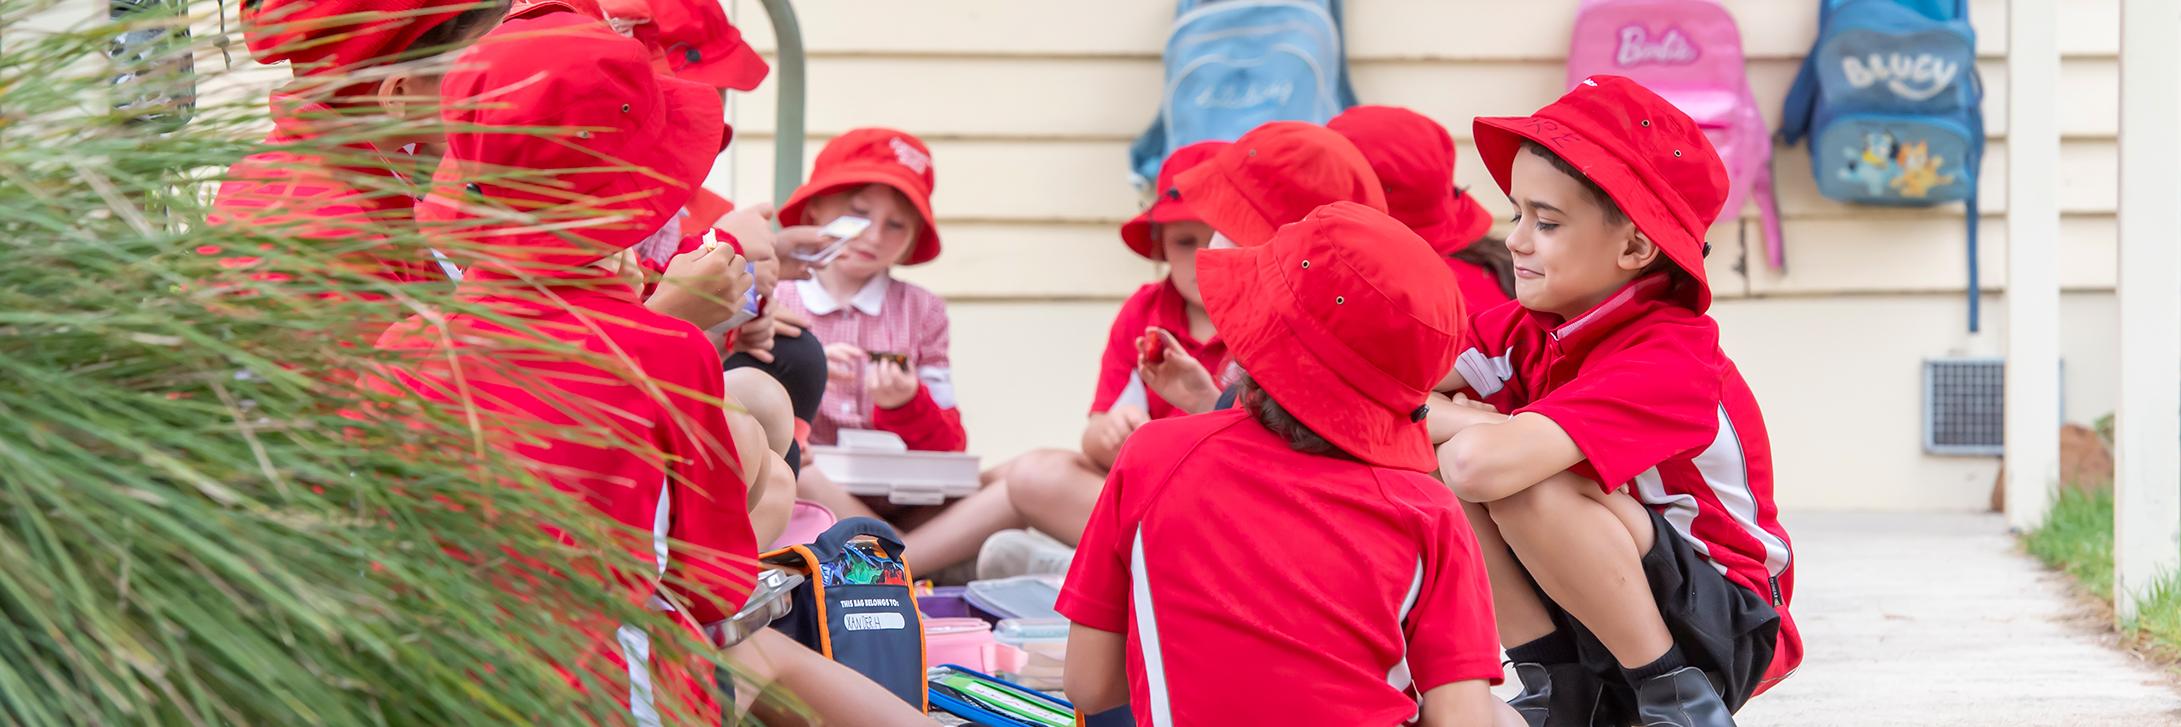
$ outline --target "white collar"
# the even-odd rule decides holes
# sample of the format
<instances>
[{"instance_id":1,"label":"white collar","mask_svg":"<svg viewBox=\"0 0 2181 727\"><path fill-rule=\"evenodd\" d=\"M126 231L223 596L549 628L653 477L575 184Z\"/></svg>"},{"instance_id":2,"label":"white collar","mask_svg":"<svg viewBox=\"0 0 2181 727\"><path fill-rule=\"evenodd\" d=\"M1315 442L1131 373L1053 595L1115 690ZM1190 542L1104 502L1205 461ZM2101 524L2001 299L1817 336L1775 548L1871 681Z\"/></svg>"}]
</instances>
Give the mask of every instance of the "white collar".
<instances>
[{"instance_id":1,"label":"white collar","mask_svg":"<svg viewBox=\"0 0 2181 727\"><path fill-rule=\"evenodd\" d=\"M797 291L806 310L814 315L829 315L840 310L842 306L815 277L797 281ZM882 272L868 281L849 301L850 305L866 315L880 315L890 286L890 277Z\"/></svg>"}]
</instances>

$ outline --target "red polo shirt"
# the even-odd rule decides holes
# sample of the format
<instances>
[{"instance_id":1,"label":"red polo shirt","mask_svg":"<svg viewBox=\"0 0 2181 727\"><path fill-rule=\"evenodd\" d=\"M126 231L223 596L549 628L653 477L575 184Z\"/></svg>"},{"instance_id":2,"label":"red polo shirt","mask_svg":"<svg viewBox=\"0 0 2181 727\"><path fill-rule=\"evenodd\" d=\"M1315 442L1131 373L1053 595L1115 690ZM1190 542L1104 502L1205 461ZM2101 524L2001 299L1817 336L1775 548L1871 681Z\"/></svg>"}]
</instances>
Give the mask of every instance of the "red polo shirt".
<instances>
[{"instance_id":1,"label":"red polo shirt","mask_svg":"<svg viewBox=\"0 0 2181 727\"><path fill-rule=\"evenodd\" d=\"M463 299L492 308L501 319L463 313L446 316L443 327L418 315L389 328L378 341L391 363L360 382L373 390L480 410L489 443L531 463L536 476L580 497L605 516L654 538L627 544L635 554L672 574L667 581L698 584L685 594L695 623L710 624L739 610L755 580L757 547L746 510L746 488L720 402L725 398L719 358L694 325L644 308L632 287L560 287L501 296L472 291L510 283L489 271L473 270L463 283ZM647 602L662 586L658 572L621 575L636 602Z\"/></svg>"},{"instance_id":2,"label":"red polo shirt","mask_svg":"<svg viewBox=\"0 0 2181 727\"><path fill-rule=\"evenodd\" d=\"M1123 304L1113 323L1101 364L1100 374L1091 414L1104 413L1119 403L1143 408L1153 420L1187 413L1166 402L1148 388L1136 373L1138 353L1136 340L1144 334L1147 327L1155 326L1172 333L1187 353L1211 372L1220 372L1227 356L1226 345L1216 336L1208 342L1197 341L1190 334L1186 300L1169 278L1144 285Z\"/></svg>"},{"instance_id":3,"label":"red polo shirt","mask_svg":"<svg viewBox=\"0 0 2181 727\"><path fill-rule=\"evenodd\" d=\"M1354 460L1297 453L1241 409L1150 422L1125 444L1087 527L1056 608L1077 624L1126 635L1131 705L1141 725L1398 725L1417 714L1416 693L1459 680L1501 680L1488 581L1472 533L1448 488L1425 474L1370 466Z\"/></svg>"},{"instance_id":4,"label":"red polo shirt","mask_svg":"<svg viewBox=\"0 0 2181 727\"><path fill-rule=\"evenodd\" d=\"M1478 397L1509 413L1537 412L1564 429L1587 458L1573 470L1599 482L1608 492L1629 484L1631 494L1656 511L1732 582L1766 597L1783 619L1773 662L1759 693L1799 665L1803 648L1788 609L1794 585L1790 544L1773 500L1772 462L1763 418L1750 388L1719 346L1717 322L1673 300L1671 277L1658 273L1636 281L1590 311L1570 321L1509 304L1477 315L1457 367Z\"/></svg>"}]
</instances>

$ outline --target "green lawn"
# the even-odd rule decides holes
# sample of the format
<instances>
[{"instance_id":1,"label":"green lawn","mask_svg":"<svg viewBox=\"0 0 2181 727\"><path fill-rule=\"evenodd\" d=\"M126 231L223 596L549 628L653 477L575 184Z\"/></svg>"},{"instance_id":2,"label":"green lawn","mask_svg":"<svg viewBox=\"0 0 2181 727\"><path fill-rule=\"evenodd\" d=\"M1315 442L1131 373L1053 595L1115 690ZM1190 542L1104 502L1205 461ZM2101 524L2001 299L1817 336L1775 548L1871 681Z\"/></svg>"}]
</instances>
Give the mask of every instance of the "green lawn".
<instances>
[{"instance_id":1,"label":"green lawn","mask_svg":"<svg viewBox=\"0 0 2181 727\"><path fill-rule=\"evenodd\" d=\"M2070 574L2086 592L2099 599L2110 599L2113 589L2113 494L2108 490L2091 493L2069 488L2062 490L2043 527L2029 534L2024 541L2029 552L2049 566ZM2137 620L2125 626L2132 637L2144 638L2167 656L2181 654L2181 582L2168 576L2141 605Z\"/></svg>"}]
</instances>

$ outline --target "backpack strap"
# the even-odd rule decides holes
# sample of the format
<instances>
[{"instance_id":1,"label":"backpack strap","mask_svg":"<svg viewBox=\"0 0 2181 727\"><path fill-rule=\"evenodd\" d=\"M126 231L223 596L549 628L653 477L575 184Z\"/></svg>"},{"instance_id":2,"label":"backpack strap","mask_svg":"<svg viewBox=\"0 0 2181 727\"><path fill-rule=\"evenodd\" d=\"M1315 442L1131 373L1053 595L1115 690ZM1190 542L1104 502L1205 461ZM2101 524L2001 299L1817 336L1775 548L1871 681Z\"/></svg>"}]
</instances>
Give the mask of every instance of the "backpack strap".
<instances>
[{"instance_id":1,"label":"backpack strap","mask_svg":"<svg viewBox=\"0 0 2181 727\"><path fill-rule=\"evenodd\" d=\"M1805 56L1785 100L1778 137L1781 143L1790 146L1800 143L1810 130L1818 94L1818 70L1816 66L1816 49Z\"/></svg>"},{"instance_id":2,"label":"backpack strap","mask_svg":"<svg viewBox=\"0 0 2181 727\"><path fill-rule=\"evenodd\" d=\"M1762 235L1766 245L1768 263L1775 270L1785 271L1785 252L1780 209L1773 178L1772 162L1769 158L1757 169L1752 181L1751 192L1759 208Z\"/></svg>"},{"instance_id":3,"label":"backpack strap","mask_svg":"<svg viewBox=\"0 0 2181 727\"><path fill-rule=\"evenodd\" d=\"M808 548L821 560L831 560L837 558L843 553L848 542L856 537L869 536L877 540L890 557L900 559L905 549L895 529L885 522L870 517L849 517L841 520L816 538Z\"/></svg>"},{"instance_id":4,"label":"backpack strap","mask_svg":"<svg viewBox=\"0 0 2181 727\"><path fill-rule=\"evenodd\" d=\"M1327 9L1333 21L1340 45L1340 54L1339 73L1336 85L1336 101L1340 110L1345 110L1359 104L1351 79L1347 60L1348 54L1348 42L1345 35L1344 0L1328 0Z\"/></svg>"}]
</instances>

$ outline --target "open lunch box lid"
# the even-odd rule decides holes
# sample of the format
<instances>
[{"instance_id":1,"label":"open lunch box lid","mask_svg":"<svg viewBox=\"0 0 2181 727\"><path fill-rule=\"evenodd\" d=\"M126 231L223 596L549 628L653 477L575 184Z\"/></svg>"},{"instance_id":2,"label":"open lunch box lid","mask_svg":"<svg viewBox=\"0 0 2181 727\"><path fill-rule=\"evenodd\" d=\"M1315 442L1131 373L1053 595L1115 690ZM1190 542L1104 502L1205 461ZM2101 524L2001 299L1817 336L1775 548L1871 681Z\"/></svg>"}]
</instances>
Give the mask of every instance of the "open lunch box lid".
<instances>
[{"instance_id":1,"label":"open lunch box lid","mask_svg":"<svg viewBox=\"0 0 2181 727\"><path fill-rule=\"evenodd\" d=\"M812 446L813 465L845 490L859 496L882 496L899 505L932 505L973 494L980 488L979 460L976 456L965 453L910 451L899 436L890 432L866 430L841 430L835 446Z\"/></svg>"}]
</instances>

